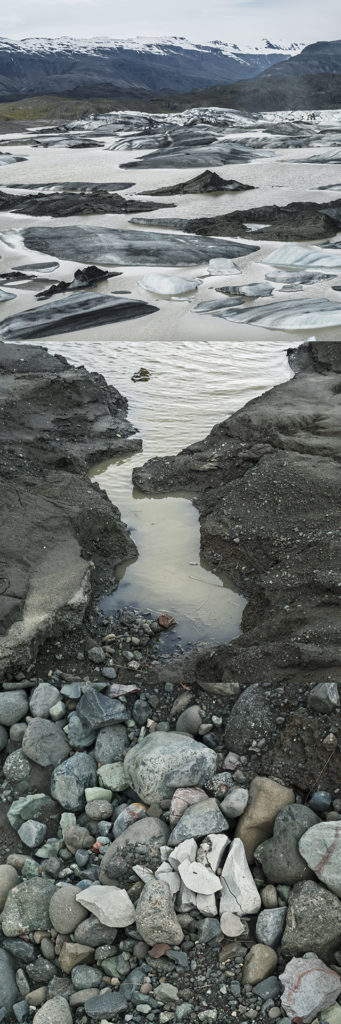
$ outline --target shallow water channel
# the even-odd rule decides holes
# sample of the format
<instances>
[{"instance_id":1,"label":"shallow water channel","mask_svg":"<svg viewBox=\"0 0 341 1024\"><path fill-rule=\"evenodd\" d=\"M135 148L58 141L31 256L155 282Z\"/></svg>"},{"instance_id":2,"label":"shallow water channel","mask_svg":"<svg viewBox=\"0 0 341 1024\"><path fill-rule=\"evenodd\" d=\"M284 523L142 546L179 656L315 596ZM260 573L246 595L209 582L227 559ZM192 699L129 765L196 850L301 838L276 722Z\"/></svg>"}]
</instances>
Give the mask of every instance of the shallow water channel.
<instances>
[{"instance_id":1,"label":"shallow water channel","mask_svg":"<svg viewBox=\"0 0 341 1024\"><path fill-rule=\"evenodd\" d=\"M38 340L51 351L61 353L72 362L102 373L129 400L129 418L143 438L143 452L95 467L92 476L105 489L131 531L140 556L119 571L119 585L101 604L109 613L126 604L157 614L167 610L177 621L173 642L185 643L212 638L225 641L239 634L245 598L234 590L229 580L210 573L201 562L198 514L189 495L150 499L131 486L132 469L152 457L172 454L204 436L218 422L267 389L291 376L285 349L306 340L312 330L290 334L247 325L238 325L206 315L192 315L196 303L218 297L213 289L227 283L221 278L207 277L207 267L185 268L184 275L203 279L198 292L185 301L168 300L145 293L138 284L145 268L123 267L122 275L99 287L105 291L129 290L133 296L147 299L159 306L159 313L140 319ZM121 152L53 150L38 150L28 146L13 146L12 151L29 157L15 166L1 168L3 184L51 181L83 181L136 180L135 192L189 178L199 170L135 171L118 168L127 155ZM340 177L339 167L307 166L299 153L299 166L289 160L294 155L286 150L285 155L217 169L222 175L258 185L259 191L226 197L182 197L178 204L182 214L212 213L217 204L232 209L273 201L284 203L310 197L316 184L336 183ZM20 231L37 222L36 218L3 213L0 217L2 270L48 258L24 248ZM267 268L260 260L274 248L272 242L259 243L259 252L238 261L242 272L235 282L240 283L263 280ZM122 216L68 218L68 223L121 227L129 227L129 218ZM16 298L1 311L6 317L36 303L31 289L15 288ZM58 270L50 275L51 280L70 279L78 265L62 260ZM324 281L308 290L312 298L322 293L335 298ZM134 383L131 378L143 366L151 373L149 381ZM336 337L336 331L314 331L317 337ZM40 217L39 224L49 221L52 230L60 221ZM162 268L162 273L183 273L180 269Z\"/></svg>"}]
</instances>

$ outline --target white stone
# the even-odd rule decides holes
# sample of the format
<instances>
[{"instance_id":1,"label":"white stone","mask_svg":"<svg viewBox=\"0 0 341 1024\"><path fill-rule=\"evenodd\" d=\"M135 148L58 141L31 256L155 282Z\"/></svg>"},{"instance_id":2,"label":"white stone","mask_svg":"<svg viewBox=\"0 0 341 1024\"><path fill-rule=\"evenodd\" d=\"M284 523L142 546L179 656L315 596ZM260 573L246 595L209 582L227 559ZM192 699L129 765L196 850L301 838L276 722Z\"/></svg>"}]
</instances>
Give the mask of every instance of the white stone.
<instances>
[{"instance_id":1,"label":"white stone","mask_svg":"<svg viewBox=\"0 0 341 1024\"><path fill-rule=\"evenodd\" d=\"M196 858L198 846L194 838L185 840L172 850L169 856L169 863L176 869L178 868L179 864L186 860L193 862Z\"/></svg>"},{"instance_id":2,"label":"white stone","mask_svg":"<svg viewBox=\"0 0 341 1024\"><path fill-rule=\"evenodd\" d=\"M185 884L181 880L180 889L177 898L177 902L176 904L178 912L185 912L191 911L192 908L197 906L197 901L196 894L188 889Z\"/></svg>"},{"instance_id":3,"label":"white stone","mask_svg":"<svg viewBox=\"0 0 341 1024\"><path fill-rule=\"evenodd\" d=\"M211 869L207 868L201 863L196 861L192 862L186 860L179 864L179 875L186 886L190 891L204 895L210 895L221 890L222 886L220 881Z\"/></svg>"},{"instance_id":4,"label":"white stone","mask_svg":"<svg viewBox=\"0 0 341 1024\"><path fill-rule=\"evenodd\" d=\"M76 896L76 900L99 920L103 924L109 927L125 927L135 922L135 909L126 891L113 886L94 885L82 891Z\"/></svg>"},{"instance_id":5,"label":"white stone","mask_svg":"<svg viewBox=\"0 0 341 1024\"><path fill-rule=\"evenodd\" d=\"M164 861L168 861L170 852L173 852L171 847L165 845L160 847L160 854L163 862Z\"/></svg>"},{"instance_id":6,"label":"white stone","mask_svg":"<svg viewBox=\"0 0 341 1024\"><path fill-rule=\"evenodd\" d=\"M254 914L261 908L261 898L256 886L246 859L244 845L241 839L237 838L232 841L229 853L225 862L221 876L222 888L222 895L220 905L220 914L228 911L240 917L246 914Z\"/></svg>"},{"instance_id":7,"label":"white stone","mask_svg":"<svg viewBox=\"0 0 341 1024\"><path fill-rule=\"evenodd\" d=\"M160 872L160 875L156 870L155 875L158 879L167 883L170 889L173 896L177 894L180 889L180 883L181 885L179 874L175 871L170 870L168 871Z\"/></svg>"},{"instance_id":8,"label":"white stone","mask_svg":"<svg viewBox=\"0 0 341 1024\"><path fill-rule=\"evenodd\" d=\"M214 894L210 895L197 894L196 901L197 908L200 913L204 916L211 917L217 916L217 907L216 898Z\"/></svg>"},{"instance_id":9,"label":"white stone","mask_svg":"<svg viewBox=\"0 0 341 1024\"><path fill-rule=\"evenodd\" d=\"M147 274L139 281L139 285L144 289L159 295L176 295L187 294L195 291L201 282L199 279L182 277L175 275L170 276L151 272Z\"/></svg>"},{"instance_id":10,"label":"white stone","mask_svg":"<svg viewBox=\"0 0 341 1024\"><path fill-rule=\"evenodd\" d=\"M221 915L220 919L220 923L221 929L224 935L228 937L233 938L237 937L243 934L245 927L243 921L235 914L228 911L224 911Z\"/></svg>"},{"instance_id":11,"label":"white stone","mask_svg":"<svg viewBox=\"0 0 341 1024\"><path fill-rule=\"evenodd\" d=\"M154 878L152 870L148 868L143 865L134 865L132 869L137 876L145 883L149 881Z\"/></svg>"},{"instance_id":12,"label":"white stone","mask_svg":"<svg viewBox=\"0 0 341 1024\"><path fill-rule=\"evenodd\" d=\"M230 839L224 834L209 834L206 838L200 845L197 856L197 861L212 869L213 872L216 872L222 860L224 854L227 848L230 843Z\"/></svg>"}]
</instances>

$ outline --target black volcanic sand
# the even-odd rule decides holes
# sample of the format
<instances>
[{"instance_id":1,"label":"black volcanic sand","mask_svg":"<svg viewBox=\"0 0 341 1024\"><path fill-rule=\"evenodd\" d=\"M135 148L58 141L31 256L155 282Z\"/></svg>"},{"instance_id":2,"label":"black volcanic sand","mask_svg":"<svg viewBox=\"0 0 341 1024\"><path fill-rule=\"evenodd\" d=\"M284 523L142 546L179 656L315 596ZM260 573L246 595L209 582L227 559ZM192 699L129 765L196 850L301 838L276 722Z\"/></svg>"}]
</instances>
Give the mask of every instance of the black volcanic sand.
<instances>
[{"instance_id":1,"label":"black volcanic sand","mask_svg":"<svg viewBox=\"0 0 341 1024\"><path fill-rule=\"evenodd\" d=\"M34 227L26 229L23 233L24 242L27 248L65 260L104 264L110 266L135 265L162 266L182 266L197 265L213 258L236 258L249 255L259 250L259 246L211 237L201 240L194 234L186 237L157 232L123 230L97 227L77 228L76 234L73 226L62 227Z\"/></svg>"},{"instance_id":2,"label":"black volcanic sand","mask_svg":"<svg viewBox=\"0 0 341 1024\"><path fill-rule=\"evenodd\" d=\"M194 218L190 219L180 218L155 219L151 220L140 218L132 221L137 224L156 225L160 227L176 229L189 233L202 235L237 236L248 234L246 225L252 224L252 238L259 240L284 241L293 241L298 242L312 239L317 240L334 235L340 230L341 220L341 201L335 200L328 204L322 204L306 202L294 202L282 207L276 205L259 207L219 215L215 217Z\"/></svg>"},{"instance_id":3,"label":"black volcanic sand","mask_svg":"<svg viewBox=\"0 0 341 1024\"><path fill-rule=\"evenodd\" d=\"M201 554L211 571L228 573L240 591L248 597L241 637L225 645L206 647L184 659L168 663L168 677L225 698L225 719L235 706L226 728L226 747L248 755L253 742L262 739L263 747L251 757L251 773L271 774L308 791L317 785L326 790L338 784L339 768L336 748L341 736L340 716L312 714L306 706L306 694L311 684L340 678L341 648L340 588L337 567L340 563L340 463L341 407L338 398L341 387L341 343L314 342L291 353L290 361L296 372L295 378L252 401L228 419L214 427L206 439L190 446L177 456L152 460L133 472L134 483L146 494L168 494L185 490L196 495L195 502L200 512ZM230 696L232 684L238 684L243 695L238 701Z\"/></svg>"},{"instance_id":4,"label":"black volcanic sand","mask_svg":"<svg viewBox=\"0 0 341 1024\"><path fill-rule=\"evenodd\" d=\"M29 664L38 644L46 634L68 630L82 619L90 593L103 588L109 579L111 588L114 567L124 559L134 557L137 551L117 510L99 487L90 483L86 468L103 458L134 452L141 448L141 440L131 436L135 432L126 417L127 402L114 387L109 387L102 376L70 365L63 357L49 355L44 348L0 344L0 488L2 515L0 542L1 579L0 602L1 668L9 663Z\"/></svg>"},{"instance_id":5,"label":"black volcanic sand","mask_svg":"<svg viewBox=\"0 0 341 1024\"><path fill-rule=\"evenodd\" d=\"M0 192L0 212L14 212L34 216L64 217L82 215L117 214L128 214L136 212L149 211L175 205L128 199L103 190L97 190L93 192L62 192L45 195L41 194L30 196Z\"/></svg>"}]
</instances>

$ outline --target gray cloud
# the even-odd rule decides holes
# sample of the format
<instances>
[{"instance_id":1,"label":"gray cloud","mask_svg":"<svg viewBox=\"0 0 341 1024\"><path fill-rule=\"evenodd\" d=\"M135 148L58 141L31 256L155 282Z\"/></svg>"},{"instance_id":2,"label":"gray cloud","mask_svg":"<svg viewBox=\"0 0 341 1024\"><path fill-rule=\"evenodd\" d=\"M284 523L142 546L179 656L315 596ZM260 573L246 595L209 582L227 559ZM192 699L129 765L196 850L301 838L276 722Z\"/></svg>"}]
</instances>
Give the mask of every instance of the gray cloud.
<instances>
[{"instance_id":1,"label":"gray cloud","mask_svg":"<svg viewBox=\"0 0 341 1024\"><path fill-rule=\"evenodd\" d=\"M231 42L258 42L265 36L273 40L313 42L319 39L341 38L341 9L340 0L297 0L214 0L200 10L194 0L175 0L170 4L161 5L159 0L130 0L129 5L126 0L72 0L22 0L12 0L1 16L1 35L13 37L73 35L87 37L98 36L126 37L140 35L183 35L195 41L206 41L213 38L219 38Z\"/></svg>"}]
</instances>

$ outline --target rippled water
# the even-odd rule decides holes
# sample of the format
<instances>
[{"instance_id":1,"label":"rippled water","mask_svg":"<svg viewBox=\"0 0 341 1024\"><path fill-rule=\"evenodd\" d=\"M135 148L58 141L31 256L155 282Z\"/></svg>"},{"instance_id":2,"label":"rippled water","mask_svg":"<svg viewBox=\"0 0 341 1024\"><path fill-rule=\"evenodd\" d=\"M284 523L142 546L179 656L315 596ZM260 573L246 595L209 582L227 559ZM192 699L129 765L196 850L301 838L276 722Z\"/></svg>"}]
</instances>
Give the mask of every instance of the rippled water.
<instances>
[{"instance_id":1,"label":"rippled water","mask_svg":"<svg viewBox=\"0 0 341 1024\"><path fill-rule=\"evenodd\" d=\"M132 533L140 558L121 570L119 588L103 602L108 611L127 603L158 613L165 610L173 614L178 624L174 636L184 642L209 638L228 639L238 634L245 600L233 590L229 581L209 573L200 560L198 514L188 496L152 499L131 488L132 469L150 457L172 454L207 434L213 425L265 390L289 378L286 348L307 339L309 331L291 334L235 324L206 315L194 315L192 309L198 302L218 297L213 289L227 282L206 276L207 266L186 268L184 276L203 277L199 292L184 302L157 299L159 313L141 319L42 339L50 351L64 354L70 361L100 372L129 399L129 417L143 437L143 452L95 468L94 476L120 510ZM317 184L337 184L341 178L341 167L305 164L303 151L286 150L270 158L216 169L221 175L257 185L257 190L229 196L182 197L169 215L205 215L274 202L284 204L294 199L326 201L330 193L313 191ZM139 192L189 178L199 170L139 171L118 169L126 153L97 150L37 150L26 146L12 149L30 158L24 163L2 169L2 184L81 180L88 181L135 180ZM2 271L16 264L39 261L39 253L29 252L22 245L21 230L36 222L35 218L4 214L0 218ZM269 270L260 260L275 247L268 241L253 255L238 261L242 273L233 283L261 281ZM134 297L147 297L138 284L145 268L123 268L122 276L100 287L102 291L128 289ZM129 218L118 216L67 218L67 223L123 227L128 226ZM3 313L7 316L34 304L33 292L22 288ZM309 288L309 296L336 297L327 280ZM70 278L78 265L65 261L50 279ZM149 382L132 383L131 377L142 365L151 373ZM315 331L320 338L340 336L340 330ZM41 223L51 223L51 230L61 222L55 219L40 218Z\"/></svg>"}]
</instances>

